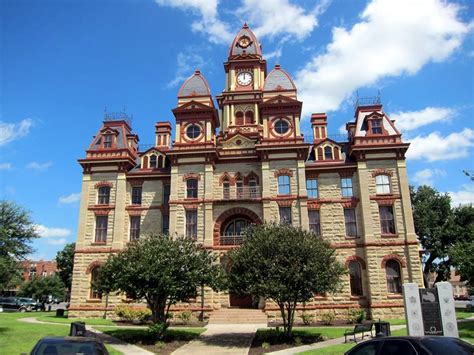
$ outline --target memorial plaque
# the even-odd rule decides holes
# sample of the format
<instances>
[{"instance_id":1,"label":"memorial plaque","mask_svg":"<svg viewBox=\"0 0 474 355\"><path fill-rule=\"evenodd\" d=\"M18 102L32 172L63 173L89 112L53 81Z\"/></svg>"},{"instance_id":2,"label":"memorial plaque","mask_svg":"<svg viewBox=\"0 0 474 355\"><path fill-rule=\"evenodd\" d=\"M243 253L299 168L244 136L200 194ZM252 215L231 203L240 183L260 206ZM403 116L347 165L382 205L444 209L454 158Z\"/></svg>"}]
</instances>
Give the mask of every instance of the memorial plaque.
<instances>
[{"instance_id":1,"label":"memorial plaque","mask_svg":"<svg viewBox=\"0 0 474 355\"><path fill-rule=\"evenodd\" d=\"M451 284L448 282L439 282L435 285L438 292L438 296L440 304L440 309L442 320L443 330L444 336L459 337L455 309L453 293Z\"/></svg>"},{"instance_id":2,"label":"memorial plaque","mask_svg":"<svg viewBox=\"0 0 474 355\"><path fill-rule=\"evenodd\" d=\"M443 330L441 314L438 295L437 289L433 288L434 289L419 289L420 294L421 306L423 319L424 331L424 335L443 335Z\"/></svg>"},{"instance_id":3,"label":"memorial plaque","mask_svg":"<svg viewBox=\"0 0 474 355\"><path fill-rule=\"evenodd\" d=\"M413 336L424 336L422 313L420 299L420 295L418 285L415 283L404 283L403 286L403 292L405 308L405 314L407 325L408 331L408 335Z\"/></svg>"}]
</instances>

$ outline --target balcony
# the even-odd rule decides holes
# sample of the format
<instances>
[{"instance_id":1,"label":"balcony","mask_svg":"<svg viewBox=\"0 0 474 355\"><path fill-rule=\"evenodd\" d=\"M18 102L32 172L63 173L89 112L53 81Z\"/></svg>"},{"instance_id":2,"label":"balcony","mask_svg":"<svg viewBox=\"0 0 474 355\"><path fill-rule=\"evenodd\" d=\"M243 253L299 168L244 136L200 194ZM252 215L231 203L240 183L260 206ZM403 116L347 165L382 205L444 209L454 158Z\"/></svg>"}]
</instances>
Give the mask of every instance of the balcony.
<instances>
[{"instance_id":1,"label":"balcony","mask_svg":"<svg viewBox=\"0 0 474 355\"><path fill-rule=\"evenodd\" d=\"M221 235L220 238L220 245L223 246L231 246L238 245L242 244L244 236L242 235Z\"/></svg>"},{"instance_id":2,"label":"balcony","mask_svg":"<svg viewBox=\"0 0 474 355\"><path fill-rule=\"evenodd\" d=\"M260 186L248 186L238 187L232 186L234 187L224 187L222 191L222 196L223 200L246 200L259 199L261 196L261 191Z\"/></svg>"}]
</instances>

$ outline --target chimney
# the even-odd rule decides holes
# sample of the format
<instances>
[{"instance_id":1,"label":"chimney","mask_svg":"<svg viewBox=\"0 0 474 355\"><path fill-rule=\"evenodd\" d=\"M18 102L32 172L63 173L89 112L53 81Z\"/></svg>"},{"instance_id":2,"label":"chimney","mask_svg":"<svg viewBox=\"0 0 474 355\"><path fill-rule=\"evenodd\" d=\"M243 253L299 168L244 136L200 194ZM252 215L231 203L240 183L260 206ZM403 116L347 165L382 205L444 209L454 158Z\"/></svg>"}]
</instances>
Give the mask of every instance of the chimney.
<instances>
[{"instance_id":1,"label":"chimney","mask_svg":"<svg viewBox=\"0 0 474 355\"><path fill-rule=\"evenodd\" d=\"M327 138L327 117L326 113L313 113L311 116L311 123L313 131L314 143L319 142Z\"/></svg>"},{"instance_id":2,"label":"chimney","mask_svg":"<svg viewBox=\"0 0 474 355\"><path fill-rule=\"evenodd\" d=\"M156 130L156 140L155 145L158 147L169 147L171 142L170 140L172 127L170 123L168 122L157 122L155 126Z\"/></svg>"}]
</instances>

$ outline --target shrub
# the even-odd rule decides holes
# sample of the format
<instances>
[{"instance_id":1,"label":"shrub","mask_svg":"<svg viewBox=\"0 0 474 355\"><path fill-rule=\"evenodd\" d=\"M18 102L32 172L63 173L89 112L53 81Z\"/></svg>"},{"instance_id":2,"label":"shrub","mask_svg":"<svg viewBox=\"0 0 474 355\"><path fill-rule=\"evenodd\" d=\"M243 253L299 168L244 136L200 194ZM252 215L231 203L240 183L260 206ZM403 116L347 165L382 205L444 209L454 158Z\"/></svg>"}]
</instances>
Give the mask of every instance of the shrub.
<instances>
[{"instance_id":1,"label":"shrub","mask_svg":"<svg viewBox=\"0 0 474 355\"><path fill-rule=\"evenodd\" d=\"M300 315L300 316L302 320L305 325L308 325L312 323L314 319L314 315L304 312Z\"/></svg>"},{"instance_id":2,"label":"shrub","mask_svg":"<svg viewBox=\"0 0 474 355\"><path fill-rule=\"evenodd\" d=\"M268 349L270 348L270 344L267 342L263 342L262 345L261 345L263 349Z\"/></svg>"},{"instance_id":3,"label":"shrub","mask_svg":"<svg viewBox=\"0 0 474 355\"><path fill-rule=\"evenodd\" d=\"M128 306L118 306L113 310L119 319L124 321L131 322L137 321L142 323L147 321L151 316L151 311L147 308L135 308Z\"/></svg>"},{"instance_id":4,"label":"shrub","mask_svg":"<svg viewBox=\"0 0 474 355\"><path fill-rule=\"evenodd\" d=\"M348 312L348 322L353 324L354 323L361 323L365 318L365 314L363 309L349 309Z\"/></svg>"},{"instance_id":5,"label":"shrub","mask_svg":"<svg viewBox=\"0 0 474 355\"><path fill-rule=\"evenodd\" d=\"M331 311L326 313L325 313L321 316L322 320L325 325L331 325L335 318L335 313Z\"/></svg>"},{"instance_id":6,"label":"shrub","mask_svg":"<svg viewBox=\"0 0 474 355\"><path fill-rule=\"evenodd\" d=\"M192 312L190 311L184 311L178 314L178 318L182 321L183 324L187 324L190 320L192 316Z\"/></svg>"},{"instance_id":7,"label":"shrub","mask_svg":"<svg viewBox=\"0 0 474 355\"><path fill-rule=\"evenodd\" d=\"M158 340L162 339L168 327L168 323L156 323L149 326L148 331L149 335L154 339L158 339Z\"/></svg>"}]
</instances>

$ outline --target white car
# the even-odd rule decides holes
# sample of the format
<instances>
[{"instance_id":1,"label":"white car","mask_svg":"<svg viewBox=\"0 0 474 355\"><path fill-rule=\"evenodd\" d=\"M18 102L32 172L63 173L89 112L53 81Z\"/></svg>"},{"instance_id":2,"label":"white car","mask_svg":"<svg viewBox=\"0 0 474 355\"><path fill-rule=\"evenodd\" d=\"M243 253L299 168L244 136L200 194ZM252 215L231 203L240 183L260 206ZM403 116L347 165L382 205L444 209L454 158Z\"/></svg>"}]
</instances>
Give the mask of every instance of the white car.
<instances>
[{"instance_id":1,"label":"white car","mask_svg":"<svg viewBox=\"0 0 474 355\"><path fill-rule=\"evenodd\" d=\"M474 308L474 297L471 297L469 301L467 302L466 307L467 308Z\"/></svg>"}]
</instances>

